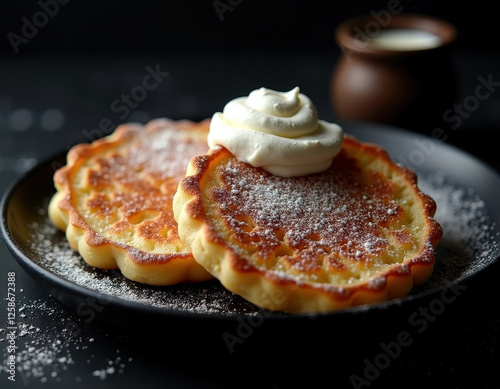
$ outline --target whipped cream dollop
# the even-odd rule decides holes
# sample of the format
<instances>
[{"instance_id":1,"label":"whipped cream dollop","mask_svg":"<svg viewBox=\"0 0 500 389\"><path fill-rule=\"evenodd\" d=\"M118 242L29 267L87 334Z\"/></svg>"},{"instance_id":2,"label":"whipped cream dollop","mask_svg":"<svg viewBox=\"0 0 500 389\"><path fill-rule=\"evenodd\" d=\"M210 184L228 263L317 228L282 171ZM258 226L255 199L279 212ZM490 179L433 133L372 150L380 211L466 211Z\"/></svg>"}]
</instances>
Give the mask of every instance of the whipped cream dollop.
<instances>
[{"instance_id":1,"label":"whipped cream dollop","mask_svg":"<svg viewBox=\"0 0 500 389\"><path fill-rule=\"evenodd\" d=\"M220 145L224 147L240 160L279 176L290 177L317 173L325 170L332 164L333 158L341 150L343 141L343 129L336 124L319 120L316 108L309 98L300 93L300 89L297 87L288 92L280 92L264 88L252 91L249 96L234 99L225 106L222 113L218 112L213 115L207 140L210 148Z\"/></svg>"}]
</instances>

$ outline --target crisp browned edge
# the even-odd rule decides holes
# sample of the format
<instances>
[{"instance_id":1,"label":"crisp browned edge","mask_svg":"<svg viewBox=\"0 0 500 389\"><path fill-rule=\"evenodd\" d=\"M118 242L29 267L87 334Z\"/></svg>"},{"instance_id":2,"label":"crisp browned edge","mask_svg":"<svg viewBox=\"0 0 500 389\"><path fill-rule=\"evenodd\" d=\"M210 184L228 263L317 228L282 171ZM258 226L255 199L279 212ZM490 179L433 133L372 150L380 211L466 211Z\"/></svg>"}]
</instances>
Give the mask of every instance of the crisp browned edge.
<instances>
[{"instance_id":1,"label":"crisp browned edge","mask_svg":"<svg viewBox=\"0 0 500 389\"><path fill-rule=\"evenodd\" d=\"M57 192L61 196L61 200L57 204L60 210L68 214L67 228L69 224L81 230L86 243L91 247L113 246L118 249L125 250L129 258L138 264L142 264L136 254L138 250L128 245L119 245L115 242L107 238L101 236L93 230L75 208L73 199L69 190L71 180L70 176L73 171L75 166L85 161L87 157L110 147L112 147L124 142L133 137L139 132L153 132L157 127L167 125L173 128L192 128L197 130L205 128L208 134L209 119L198 122L187 120L154 119L144 125L136 123L128 123L122 124L116 128L112 134L89 143L83 143L73 146L68 152L66 165L58 169L54 174L54 182ZM192 258L192 254L187 253L183 254L158 254L157 258L164 264L171 260L179 258ZM158 261L150 261L154 264Z\"/></svg>"},{"instance_id":2,"label":"crisp browned edge","mask_svg":"<svg viewBox=\"0 0 500 389\"><path fill-rule=\"evenodd\" d=\"M420 254L405 263L401 264L379 275L387 281L378 287L369 286L367 282L361 285L352 286L319 288L308 284L294 285L294 281L281 279L277 276L266 274L265 277L267 281L279 287L292 285L296 288L315 293L319 290L329 299L343 307L362 304L368 302L381 302L387 300L406 296L413 287L420 285L427 281L432 274L436 258L436 253L435 249L441 239L443 231L440 225L434 218L437 206L433 198L423 192L418 187L418 178L416 172L391 160L386 150L375 144L361 142L351 135L345 134L344 139L344 146L360 147L363 151L383 160L402 175L414 189L421 202L427 221L427 239L422 245ZM204 236L208 243L219 247L219 252L225 251L226 257L234 271L255 276L261 272L250 264L230 247L226 245L224 241L214 229L205 214L202 196L200 189L200 182L212 163L227 154L232 155L224 147L217 147L206 155L194 157L191 161L192 172L179 182L179 190L190 196L190 200L183 206L182 212L186 212L202 228ZM408 267L409 271L404 270L404 266Z\"/></svg>"}]
</instances>

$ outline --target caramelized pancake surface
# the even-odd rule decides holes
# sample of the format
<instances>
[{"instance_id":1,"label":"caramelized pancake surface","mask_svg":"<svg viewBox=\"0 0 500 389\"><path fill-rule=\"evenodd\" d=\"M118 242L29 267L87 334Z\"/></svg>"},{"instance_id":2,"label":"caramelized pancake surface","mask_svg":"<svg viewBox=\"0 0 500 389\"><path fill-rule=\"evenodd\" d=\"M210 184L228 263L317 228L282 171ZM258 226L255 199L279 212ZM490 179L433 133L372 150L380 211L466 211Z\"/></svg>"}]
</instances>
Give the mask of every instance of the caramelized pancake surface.
<instances>
[{"instance_id":1,"label":"caramelized pancake surface","mask_svg":"<svg viewBox=\"0 0 500 389\"><path fill-rule=\"evenodd\" d=\"M105 269L119 268L125 277L138 282L155 285L166 285L186 281L201 281L212 277L193 258L189 250L179 238L172 210L172 199L180 179L184 177L187 165L193 155L207 152L206 137L208 133L208 121L198 123L157 119L144 126L137 124L125 124L120 126L109 136L91 143L77 145L70 150L67 157L67 165L55 172L54 181L57 191L49 204L49 217L56 226L65 232L71 247L78 251L89 265Z\"/></svg>"},{"instance_id":2,"label":"caramelized pancake surface","mask_svg":"<svg viewBox=\"0 0 500 389\"><path fill-rule=\"evenodd\" d=\"M223 147L192 159L186 178L181 181L174 199L174 215L179 224L179 235L191 250L195 258L228 289L263 308L293 312L323 312L405 296L413 287L426 281L432 273L435 260L435 248L442 235L441 226L432 218L436 209L436 203L417 188L417 176L411 171L392 162L384 150L376 146L362 143L346 135L342 150L328 170L322 173L290 178L278 177L239 161Z\"/></svg>"}]
</instances>

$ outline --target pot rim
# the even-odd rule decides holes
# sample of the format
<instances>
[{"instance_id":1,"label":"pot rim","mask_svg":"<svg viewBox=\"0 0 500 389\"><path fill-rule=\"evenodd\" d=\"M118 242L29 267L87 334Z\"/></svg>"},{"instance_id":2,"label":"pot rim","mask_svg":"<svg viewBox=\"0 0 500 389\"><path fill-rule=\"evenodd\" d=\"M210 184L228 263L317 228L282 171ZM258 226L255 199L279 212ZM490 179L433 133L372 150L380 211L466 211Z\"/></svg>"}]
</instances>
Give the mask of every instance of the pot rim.
<instances>
[{"instance_id":1,"label":"pot rim","mask_svg":"<svg viewBox=\"0 0 500 389\"><path fill-rule=\"evenodd\" d=\"M380 18L377 19L374 14L368 14L348 19L340 23L336 29L335 36L338 45L343 49L353 52L377 56L399 56L416 54L426 52L432 52L448 46L456 40L457 34L457 29L450 22L434 17L418 14L405 13L403 14L391 14L390 18L385 22L380 21ZM369 33L365 33L367 26L370 22L374 23L379 31L386 29L401 28L410 28L417 29L433 33L440 37L440 43L434 47L418 49L400 50L392 50L379 48L367 41L356 37L362 34L369 35Z\"/></svg>"}]
</instances>

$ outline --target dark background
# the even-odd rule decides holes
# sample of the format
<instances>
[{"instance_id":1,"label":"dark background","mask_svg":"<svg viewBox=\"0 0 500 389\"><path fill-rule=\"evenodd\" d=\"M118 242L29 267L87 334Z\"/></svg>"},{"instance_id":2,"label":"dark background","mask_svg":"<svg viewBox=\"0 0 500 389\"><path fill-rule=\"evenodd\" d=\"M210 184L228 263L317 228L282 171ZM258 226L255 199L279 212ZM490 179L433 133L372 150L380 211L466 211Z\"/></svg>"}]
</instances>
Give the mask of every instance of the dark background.
<instances>
[{"instance_id":1,"label":"dark background","mask_svg":"<svg viewBox=\"0 0 500 389\"><path fill-rule=\"evenodd\" d=\"M10 158L14 150L28 160L21 166L29 166L29 162L87 138L86 134L103 135L99 129L102 119L110 119L112 128L123 122L136 121L144 122L154 117L189 118L196 120L211 116L216 111L221 110L227 101L261 86L287 91L297 85L316 103L320 116L326 120L335 120L330 104L328 91L331 72L340 55L334 36L336 27L344 19L367 13L383 14L392 6L408 13L418 13L442 18L454 24L459 32L452 54L459 87L458 103L475 91L478 76L491 75L500 81L500 50L497 15L490 2L465 0L455 1L367 1L252 1L244 0L172 1L146 0L138 2L110 1L69 1L61 5L54 0L3 2L0 9L0 128L5 139L0 147L0 153ZM156 67L169 74L159 86L125 116L111 110L111 103L141 83L148 67ZM461 124L460 130L472 129L486 131L487 136L494 134L500 119L500 92L480 104L478 110ZM44 150L12 142L17 127L16 120L21 121L22 137L38 138ZM42 23L32 38L18 44L16 53L11 41L14 35L22 36L27 23ZM47 116L55 111L55 131L40 131ZM450 142L460 142L466 136L457 130ZM474 153L484 153L484 145L471 143ZM9 158L1 165L13 168L16 162ZM40 13L49 8L53 14L44 20Z\"/></svg>"},{"instance_id":2,"label":"dark background","mask_svg":"<svg viewBox=\"0 0 500 389\"><path fill-rule=\"evenodd\" d=\"M386 1L282 1L244 0L198 1L194 0L176 1L147 0L139 2L87 0L83 3L72 0L60 6L59 13L43 27L43 33L23 49L23 54L84 54L93 56L99 54L122 53L169 54L173 52L212 51L233 51L253 49L266 49L273 50L334 49L333 35L336 27L340 21L354 16L388 9L389 4L400 4L404 13L421 13L445 19L456 25L460 31L459 45L464 48L484 50L498 50L497 16L491 1L452 0L442 1L418 1L414 0ZM20 1L2 5L1 35L3 39L9 32L20 32L22 16L29 18L41 8L37 1ZM6 54L12 51L8 44L1 50ZM41 1L49 5L51 1Z\"/></svg>"},{"instance_id":3,"label":"dark background","mask_svg":"<svg viewBox=\"0 0 500 389\"><path fill-rule=\"evenodd\" d=\"M23 26L39 14L43 4L54 7L55 0L41 1L3 1L0 6L0 186L2 194L10 183L37 163L78 143L104 135L121 123L131 121L145 122L150 119L163 116L175 119L203 119L222 109L229 100L262 86L284 91L298 85L315 103L321 118L334 121L328 92L331 72L341 53L334 39L335 29L342 20L362 14L384 12L390 1L357 1L201 1L187 0L165 1L71 1L59 6L27 43L21 43L16 54L8 37L22 34ZM499 357L499 336L498 292L491 292L482 302L482 291L472 292L444 314L428 332L399 359L397 365L376 382L391 388L392 378L407 387L421 387L430 381L444 387L471 387L465 380L468 366L474 366L478 388L499 388L496 370ZM459 33L451 54L458 81L457 103L474 93L480 75L500 82L499 18L490 1L416 1L400 0L403 11L438 17L454 23ZM224 374L225 362L211 370L208 363L200 376L178 361L172 366L182 366L177 375L153 355L155 340L131 340L131 333L118 333L94 322L81 336L99 338L111 351L120 346L135 357L130 373L95 382L98 387L111 387L118 382L148 383L142 369L153 366L157 378L165 368L166 381L160 387L184 387L187 375L199 385L207 375L214 382ZM449 134L448 142L465 150L500 171L497 140L500 129L500 91L496 91L462 122L459 128ZM27 320L39 327L54 326L54 331L64 330L64 323L54 320L59 317L79 319L29 279L2 244L0 282L3 292L7 271L15 271L26 301L42 301L56 313L48 319L46 313L35 309ZM141 83L149 68L157 67L168 74L157 87L124 116L112 110L112 103ZM313 377L322 377L334 387L335 382L334 364L330 368L324 356L308 354L308 348L303 346L298 356L292 352L281 366L289 384L305 357ZM250 373L253 368L272 369L275 363L267 358L265 346L252 357L230 367L240 379L225 387L242 387L247 375L256 382L260 376ZM360 350L357 358L362 362L362 355L375 355L379 341L392 339L393 332L372 338L376 350ZM197 347L187 341L180 355L187 360L197 357ZM333 327L330 332L311 335L319 346L324 335L331 340L343 336ZM279 380L263 383L261 387L280 388ZM92 352L104 359L103 347L96 344ZM218 13L215 7L224 4L232 8ZM333 340L327 353L336 353ZM314 371L316 357L321 371ZM5 376L0 374L3 388ZM170 360L176 357L165 353Z\"/></svg>"}]
</instances>

